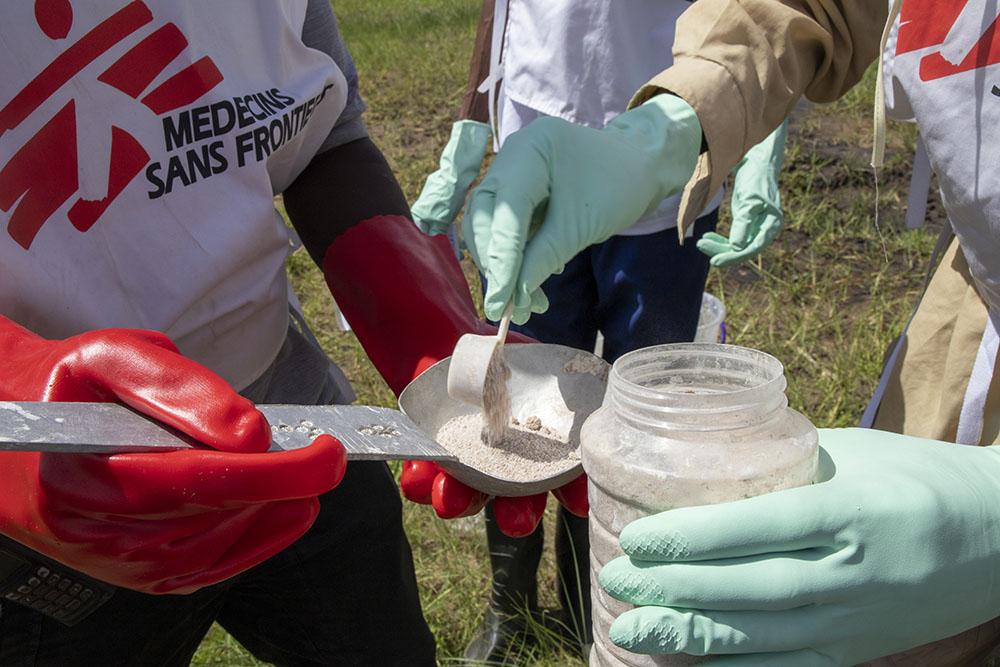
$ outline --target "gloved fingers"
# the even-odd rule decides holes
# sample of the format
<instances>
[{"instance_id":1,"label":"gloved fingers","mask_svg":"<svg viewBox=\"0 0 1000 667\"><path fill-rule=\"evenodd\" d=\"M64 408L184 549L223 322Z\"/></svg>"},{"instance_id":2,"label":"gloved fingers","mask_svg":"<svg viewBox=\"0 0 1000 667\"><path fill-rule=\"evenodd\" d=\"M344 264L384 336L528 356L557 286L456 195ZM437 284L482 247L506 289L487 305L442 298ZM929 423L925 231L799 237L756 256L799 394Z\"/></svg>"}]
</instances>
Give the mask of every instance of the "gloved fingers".
<instances>
[{"instance_id":1,"label":"gloved fingers","mask_svg":"<svg viewBox=\"0 0 1000 667\"><path fill-rule=\"evenodd\" d=\"M438 219L420 215L414 211L412 213L415 223L422 233L431 236L442 235L447 234L451 223L446 219L436 218Z\"/></svg>"},{"instance_id":2,"label":"gloved fingers","mask_svg":"<svg viewBox=\"0 0 1000 667\"><path fill-rule=\"evenodd\" d=\"M823 576L818 562L831 551L818 549L750 557L689 563L670 563L658 564L631 560L625 556L612 560L599 573L600 585L614 598L630 604L697 608L705 610L752 611L789 609L821 601L827 597L831 588L829 577Z\"/></svg>"},{"instance_id":3,"label":"gloved fingers","mask_svg":"<svg viewBox=\"0 0 1000 667\"><path fill-rule=\"evenodd\" d=\"M787 120L766 138L747 152L734 171L733 193L731 203L735 218L741 209L756 202L770 203L780 207L780 198L778 180L784 154L787 125Z\"/></svg>"},{"instance_id":4,"label":"gloved fingers","mask_svg":"<svg viewBox=\"0 0 1000 667\"><path fill-rule=\"evenodd\" d=\"M784 220L783 212L781 208L779 194L775 191L772 199L756 197L742 205L739 211L733 211L734 220L731 229L730 240L736 248L741 249L748 247L756 241L767 243L775 238Z\"/></svg>"},{"instance_id":5,"label":"gloved fingers","mask_svg":"<svg viewBox=\"0 0 1000 667\"><path fill-rule=\"evenodd\" d=\"M466 485L442 470L434 479L431 498L431 503L438 516L443 519L449 519L475 515L483 508L488 500L489 496Z\"/></svg>"},{"instance_id":6,"label":"gloved fingers","mask_svg":"<svg viewBox=\"0 0 1000 667\"><path fill-rule=\"evenodd\" d=\"M811 658L797 664L830 665L831 659L807 648L819 644L838 632L829 609L815 607L776 612L706 612L694 609L646 606L624 612L614 621L609 630L609 637L615 644L632 652L652 655L681 653L697 656L742 654L749 658L766 654L812 653ZM751 661L745 664L771 664Z\"/></svg>"},{"instance_id":7,"label":"gloved fingers","mask_svg":"<svg viewBox=\"0 0 1000 667\"><path fill-rule=\"evenodd\" d=\"M739 501L695 507L681 508L637 519L623 529L619 538L621 547L633 560L659 562L702 561L791 551L831 545L836 526L826 526L826 492L822 485L814 485L775 492Z\"/></svg>"},{"instance_id":8,"label":"gloved fingers","mask_svg":"<svg viewBox=\"0 0 1000 667\"><path fill-rule=\"evenodd\" d=\"M468 120L455 122L448 142L441 154L438 169L428 176L418 198L410 208L413 219L424 233L434 235L447 233L450 226L457 217L464 203L466 192L479 173L491 133L490 125Z\"/></svg>"},{"instance_id":9,"label":"gloved fingers","mask_svg":"<svg viewBox=\"0 0 1000 667\"><path fill-rule=\"evenodd\" d=\"M717 268L723 268L744 262L759 254L760 250L752 248L747 248L742 250L734 250L727 252L721 252L712 256L709 261L710 265Z\"/></svg>"},{"instance_id":10,"label":"gloved fingers","mask_svg":"<svg viewBox=\"0 0 1000 667\"><path fill-rule=\"evenodd\" d=\"M544 220L527 242L524 251L523 259L515 291L515 310L513 320L519 324L525 323L532 313L544 313L550 305L540 286L551 276L559 274L564 270L566 262L588 246L601 240L588 238L582 234L584 226L576 224L576 220L565 220L558 207L554 206L544 212Z\"/></svg>"},{"instance_id":11,"label":"gloved fingers","mask_svg":"<svg viewBox=\"0 0 1000 667\"><path fill-rule=\"evenodd\" d=\"M203 366L179 354L166 337L154 332L136 332L128 330L101 330L80 335L62 342L66 348L63 359L54 372L55 378L42 400L51 401L118 401L171 426L213 449L238 452L263 452L270 446L271 432L266 420L250 401L238 395L225 380Z\"/></svg>"},{"instance_id":12,"label":"gloved fingers","mask_svg":"<svg viewBox=\"0 0 1000 667\"><path fill-rule=\"evenodd\" d=\"M531 314L536 313L543 313L547 311L549 307L549 303L548 299L540 287L531 292L526 298L524 291L516 288L514 294L514 304L511 318L513 323L519 325L524 325L530 318Z\"/></svg>"},{"instance_id":13,"label":"gloved fingers","mask_svg":"<svg viewBox=\"0 0 1000 667\"><path fill-rule=\"evenodd\" d=\"M187 576L206 571L228 551L235 541L258 522L267 505L260 504L236 509L208 511L193 515L174 517L136 518L128 516L115 516L86 520L87 528L74 537L78 540L100 538L103 546L103 554L113 554L116 559L125 565L122 574L130 589L151 591L161 582L174 577Z\"/></svg>"},{"instance_id":14,"label":"gloved fingers","mask_svg":"<svg viewBox=\"0 0 1000 667\"><path fill-rule=\"evenodd\" d=\"M165 516L135 516L122 513L91 516L67 512L50 523L52 535L66 545L76 545L98 543L102 546L101 554L113 554L124 562L133 561L144 562L163 561L162 553L168 544L178 543L191 547L189 558L193 557L198 560L196 567L202 567L211 561L213 549L209 545L234 531L241 532L253 521L256 514L265 505L260 504L238 508L212 510ZM158 577L176 571L173 565L162 564L162 573L152 573ZM135 572L127 572L128 580L137 581ZM172 553L167 560L175 564L176 555ZM66 546L70 552L73 546Z\"/></svg>"},{"instance_id":15,"label":"gloved fingers","mask_svg":"<svg viewBox=\"0 0 1000 667\"><path fill-rule=\"evenodd\" d=\"M260 563L281 552L309 530L318 515L320 509L318 500L314 498L269 503L256 513L255 520L211 563L205 567L155 583L147 592L154 593L191 593L203 587L232 577Z\"/></svg>"},{"instance_id":16,"label":"gloved fingers","mask_svg":"<svg viewBox=\"0 0 1000 667\"><path fill-rule=\"evenodd\" d=\"M522 323L528 319L523 313L530 313L530 295L521 293L517 289L525 244L527 240L528 224L533 212L533 203L528 198L509 194L502 200L498 194L494 210L488 249L482 267L487 280L487 290L484 296L484 312L488 320L499 321L502 317L507 303L513 300L514 312L513 322ZM477 223L478 230L484 228Z\"/></svg>"},{"instance_id":17,"label":"gloved fingers","mask_svg":"<svg viewBox=\"0 0 1000 667\"><path fill-rule=\"evenodd\" d=\"M774 239L783 221L780 193L775 178L771 175L754 179L741 179L738 174L731 201L732 219L729 238L735 249L743 249L748 247L756 240L761 239L765 240L765 245Z\"/></svg>"},{"instance_id":18,"label":"gloved fingers","mask_svg":"<svg viewBox=\"0 0 1000 667\"><path fill-rule=\"evenodd\" d=\"M552 492L558 501L571 513L581 518L587 518L589 509L587 475L584 473L565 485L556 489Z\"/></svg>"},{"instance_id":19,"label":"gloved fingers","mask_svg":"<svg viewBox=\"0 0 1000 667\"><path fill-rule=\"evenodd\" d=\"M472 192L462 223L462 235L466 248L475 264L482 272L483 268L482 260L489 246L495 201L495 192L489 187L490 181L485 181Z\"/></svg>"},{"instance_id":20,"label":"gloved fingers","mask_svg":"<svg viewBox=\"0 0 1000 667\"><path fill-rule=\"evenodd\" d=\"M760 227L757 223L757 217L750 212L732 210L733 219L730 225L730 231L728 239L730 246L735 250L741 250L747 247L758 233Z\"/></svg>"},{"instance_id":21,"label":"gloved fingers","mask_svg":"<svg viewBox=\"0 0 1000 667\"><path fill-rule=\"evenodd\" d=\"M106 582L145 593L189 592L231 576L274 555L300 536L310 527L318 512L318 501L314 498L255 505L236 509L218 510L188 516L143 518L119 516L96 519L77 516L53 522L53 536L60 540L54 549L50 543L27 543L34 548ZM101 544L101 551L95 552L91 545Z\"/></svg>"},{"instance_id":22,"label":"gloved fingers","mask_svg":"<svg viewBox=\"0 0 1000 667\"><path fill-rule=\"evenodd\" d=\"M246 454L201 450L183 450L161 453L104 456L88 455L43 454L39 466L40 485L45 505L51 510L91 516L115 515L140 517L173 516L198 513L207 509L224 509L269 502L319 496L338 485L346 471L346 453L341 443L331 436L323 434L309 446L294 450L261 454Z\"/></svg>"},{"instance_id":23,"label":"gloved fingers","mask_svg":"<svg viewBox=\"0 0 1000 667\"><path fill-rule=\"evenodd\" d=\"M529 127L511 136L497 156L482 184L474 192L467 216L471 215L480 261L479 265L488 280L487 292L484 297L484 310L488 319L499 321L508 301L530 299L530 293L516 296L515 289L530 228L537 222L548 199L551 185L545 150L537 144L546 141L546 129L553 124L541 118ZM493 193L492 207L485 198L476 197L480 190ZM515 309L523 310L529 305L515 301Z\"/></svg>"},{"instance_id":24,"label":"gloved fingers","mask_svg":"<svg viewBox=\"0 0 1000 667\"><path fill-rule=\"evenodd\" d=\"M549 307L549 300L540 287L531 293L530 309L531 313L543 313L547 311Z\"/></svg>"},{"instance_id":25,"label":"gloved fingers","mask_svg":"<svg viewBox=\"0 0 1000 667\"><path fill-rule=\"evenodd\" d=\"M711 256L710 265L720 268L744 262L758 255L771 244L776 237L781 225L781 213L779 209L776 213L768 207L770 212L760 214L765 217L762 223L753 225L758 229L754 237L741 246L736 243L731 243L732 252L720 252ZM699 250L702 248L699 241Z\"/></svg>"},{"instance_id":26,"label":"gloved fingers","mask_svg":"<svg viewBox=\"0 0 1000 667\"><path fill-rule=\"evenodd\" d=\"M134 590L151 593L165 581L177 576L188 576L204 571L244 532L254 523L264 505L246 508L212 511L190 516L164 518L138 519L126 516L95 519L80 516L54 523L53 536L63 541L53 552L49 544L33 547L103 581ZM99 552L87 547L80 549L77 545L90 545L96 543L101 545Z\"/></svg>"},{"instance_id":27,"label":"gloved fingers","mask_svg":"<svg viewBox=\"0 0 1000 667\"><path fill-rule=\"evenodd\" d=\"M734 248L727 238L714 232L707 232L697 241L696 246L701 252L710 257L714 257L720 254L733 252Z\"/></svg>"},{"instance_id":28,"label":"gloved fingers","mask_svg":"<svg viewBox=\"0 0 1000 667\"><path fill-rule=\"evenodd\" d=\"M727 237L716 232L712 231L704 233L699 241L699 243L703 241L708 245L715 244L729 248L731 245Z\"/></svg>"},{"instance_id":29,"label":"gloved fingers","mask_svg":"<svg viewBox=\"0 0 1000 667\"><path fill-rule=\"evenodd\" d=\"M526 537L534 532L543 516L547 500L547 493L543 493L520 497L496 497L493 502L493 511L498 527L505 535L515 538Z\"/></svg>"},{"instance_id":30,"label":"gloved fingers","mask_svg":"<svg viewBox=\"0 0 1000 667\"><path fill-rule=\"evenodd\" d=\"M455 176L439 170L429 175L418 198L411 207L411 213L414 221L425 234L434 235L447 233L449 227L456 218L464 201L464 190L460 199L458 195Z\"/></svg>"},{"instance_id":31,"label":"gloved fingers","mask_svg":"<svg viewBox=\"0 0 1000 667\"><path fill-rule=\"evenodd\" d=\"M742 263L751 257L751 254L746 251L734 251L732 252L725 252L712 256L709 261L710 265L717 268L723 268Z\"/></svg>"},{"instance_id":32,"label":"gloved fingers","mask_svg":"<svg viewBox=\"0 0 1000 667\"><path fill-rule=\"evenodd\" d=\"M784 213L779 202L773 205L769 205L766 210L762 212L762 221L760 225L760 229L755 238L754 241L761 244L761 248L768 246L776 239L783 225L784 219Z\"/></svg>"},{"instance_id":33,"label":"gloved fingers","mask_svg":"<svg viewBox=\"0 0 1000 667\"><path fill-rule=\"evenodd\" d=\"M432 461L404 461L400 476L400 487L405 498L412 502L428 505L432 503L432 491L434 481L440 471L439 466Z\"/></svg>"},{"instance_id":34,"label":"gloved fingers","mask_svg":"<svg viewBox=\"0 0 1000 667\"><path fill-rule=\"evenodd\" d=\"M764 219L758 227L756 235L746 244L741 253L748 259L759 254L771 244L776 237L777 233L780 228L780 211L776 215L773 211L764 215Z\"/></svg>"}]
</instances>

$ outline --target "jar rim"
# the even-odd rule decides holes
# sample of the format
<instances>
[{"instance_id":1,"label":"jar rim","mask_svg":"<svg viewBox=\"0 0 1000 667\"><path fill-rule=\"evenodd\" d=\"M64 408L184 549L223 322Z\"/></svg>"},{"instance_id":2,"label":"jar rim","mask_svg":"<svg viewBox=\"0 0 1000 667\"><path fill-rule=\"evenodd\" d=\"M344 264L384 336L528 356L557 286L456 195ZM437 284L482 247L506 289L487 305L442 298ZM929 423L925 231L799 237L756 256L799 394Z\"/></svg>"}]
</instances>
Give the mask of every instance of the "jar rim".
<instances>
[{"instance_id":1,"label":"jar rim","mask_svg":"<svg viewBox=\"0 0 1000 667\"><path fill-rule=\"evenodd\" d=\"M668 400L672 403L702 403L710 396L725 397L726 401L741 402L740 398L785 390L784 367L778 359L762 351L735 345L714 343L671 343L643 348L624 354L616 360L611 369L612 382L627 390L632 397L657 402ZM647 386L627 377L630 371L648 364L663 364L675 359L708 359L712 357L745 363L755 369L760 381L754 381L742 387L733 387L717 394L683 391L681 384L673 391L669 385Z\"/></svg>"}]
</instances>

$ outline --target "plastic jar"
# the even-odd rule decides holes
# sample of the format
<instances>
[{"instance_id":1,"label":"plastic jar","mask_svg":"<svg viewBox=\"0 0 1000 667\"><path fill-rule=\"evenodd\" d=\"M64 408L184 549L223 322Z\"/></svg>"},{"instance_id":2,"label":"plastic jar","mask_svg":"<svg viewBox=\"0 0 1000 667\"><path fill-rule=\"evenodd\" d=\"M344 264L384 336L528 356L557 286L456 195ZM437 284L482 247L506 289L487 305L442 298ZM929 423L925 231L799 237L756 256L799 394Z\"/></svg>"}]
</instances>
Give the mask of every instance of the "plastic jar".
<instances>
[{"instance_id":1,"label":"plastic jar","mask_svg":"<svg viewBox=\"0 0 1000 667\"><path fill-rule=\"evenodd\" d=\"M725 318L726 312L724 304L715 296L706 292L703 296L694 342L726 343L726 331Z\"/></svg>"},{"instance_id":2,"label":"plastic jar","mask_svg":"<svg viewBox=\"0 0 1000 667\"><path fill-rule=\"evenodd\" d=\"M583 466L589 476L591 585L594 623L594 645L590 658L591 666L629 665L634 666L690 664L701 660L686 656L642 656L612 645L607 631L616 616L633 607L610 598L597 583L597 575L604 564L621 555L617 536L626 525L637 518L673 508L726 502L814 482L818 458L818 432L805 417L788 407L783 367L776 358L752 349L722 344L686 343L645 348L624 355L613 364L604 403L584 424L581 437Z\"/></svg>"}]
</instances>

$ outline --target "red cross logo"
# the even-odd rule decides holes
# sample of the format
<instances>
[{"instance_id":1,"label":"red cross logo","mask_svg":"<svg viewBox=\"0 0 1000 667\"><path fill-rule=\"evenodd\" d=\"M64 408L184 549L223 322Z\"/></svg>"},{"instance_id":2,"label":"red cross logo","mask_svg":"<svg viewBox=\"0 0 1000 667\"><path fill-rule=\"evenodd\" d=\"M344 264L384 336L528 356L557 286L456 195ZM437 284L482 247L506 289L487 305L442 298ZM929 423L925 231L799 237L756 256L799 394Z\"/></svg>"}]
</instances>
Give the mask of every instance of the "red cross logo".
<instances>
[{"instance_id":1,"label":"red cross logo","mask_svg":"<svg viewBox=\"0 0 1000 667\"><path fill-rule=\"evenodd\" d=\"M79 169L76 101L72 99L59 110L0 167L0 210L11 213L7 227L8 234L26 250L46 221L79 191ZM211 58L203 56L146 93L155 78L187 47L188 41L175 24L168 22L151 32L97 76L97 80L128 95L159 115L193 103L224 79ZM139 29L153 22L153 15L145 2L134 0L107 18L66 48L0 109L0 136L17 127L55 93L115 45L133 37ZM149 163L149 155L134 136L112 123L109 168L106 196L95 200L77 196L68 211L69 222L82 233L90 229L129 183ZM51 40L65 39L72 27L73 12L70 0L35 0L35 17L39 28Z\"/></svg>"},{"instance_id":2,"label":"red cross logo","mask_svg":"<svg viewBox=\"0 0 1000 667\"><path fill-rule=\"evenodd\" d=\"M896 50L897 55L936 46L940 47L968 4L968 0L961 2L941 0L906 0L903 4L900 16L900 26ZM923 81L930 81L981 68L1000 62L1000 40L997 33L1000 17L997 17L986 25L979 38L957 63L945 58L939 50L920 58L919 78Z\"/></svg>"}]
</instances>

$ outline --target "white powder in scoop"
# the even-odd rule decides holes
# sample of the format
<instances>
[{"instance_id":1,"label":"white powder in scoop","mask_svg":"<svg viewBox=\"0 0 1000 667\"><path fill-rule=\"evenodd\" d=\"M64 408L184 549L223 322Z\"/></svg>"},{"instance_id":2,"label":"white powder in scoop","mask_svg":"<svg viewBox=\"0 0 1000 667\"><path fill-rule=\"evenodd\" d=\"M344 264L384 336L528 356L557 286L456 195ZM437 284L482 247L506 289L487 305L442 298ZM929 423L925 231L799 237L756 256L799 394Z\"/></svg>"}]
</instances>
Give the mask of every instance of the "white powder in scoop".
<instances>
[{"instance_id":1,"label":"white powder in scoop","mask_svg":"<svg viewBox=\"0 0 1000 667\"><path fill-rule=\"evenodd\" d=\"M457 456L462 463L493 477L518 482L529 482L547 479L567 470L579 462L579 451L564 438L545 427L537 416L528 417L523 424L513 419L504 432L503 438L493 447L484 443L483 428L483 417L479 414L470 414L454 418L445 423L436 435L435 440Z\"/></svg>"}]
</instances>

